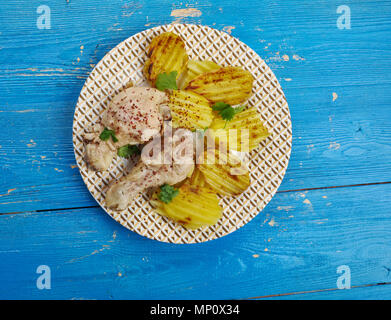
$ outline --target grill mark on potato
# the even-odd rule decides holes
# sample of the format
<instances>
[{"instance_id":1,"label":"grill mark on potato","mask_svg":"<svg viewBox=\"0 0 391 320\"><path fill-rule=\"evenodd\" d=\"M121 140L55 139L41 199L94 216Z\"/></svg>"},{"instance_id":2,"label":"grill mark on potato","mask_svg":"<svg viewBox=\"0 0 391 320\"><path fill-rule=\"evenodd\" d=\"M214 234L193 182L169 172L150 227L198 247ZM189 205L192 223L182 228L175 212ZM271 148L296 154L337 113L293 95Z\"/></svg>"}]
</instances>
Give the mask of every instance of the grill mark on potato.
<instances>
[{"instance_id":1,"label":"grill mark on potato","mask_svg":"<svg viewBox=\"0 0 391 320\"><path fill-rule=\"evenodd\" d=\"M145 66L145 73L147 78L152 85L155 85L157 77L160 73L168 73L173 71L177 71L179 76L183 71L187 63L188 57L185 49L185 45L181 37L171 32L167 32L159 35L152 40L148 49L148 59Z\"/></svg>"},{"instance_id":2,"label":"grill mark on potato","mask_svg":"<svg viewBox=\"0 0 391 320\"><path fill-rule=\"evenodd\" d=\"M153 63L150 63L148 67L148 74L151 75Z\"/></svg>"}]
</instances>

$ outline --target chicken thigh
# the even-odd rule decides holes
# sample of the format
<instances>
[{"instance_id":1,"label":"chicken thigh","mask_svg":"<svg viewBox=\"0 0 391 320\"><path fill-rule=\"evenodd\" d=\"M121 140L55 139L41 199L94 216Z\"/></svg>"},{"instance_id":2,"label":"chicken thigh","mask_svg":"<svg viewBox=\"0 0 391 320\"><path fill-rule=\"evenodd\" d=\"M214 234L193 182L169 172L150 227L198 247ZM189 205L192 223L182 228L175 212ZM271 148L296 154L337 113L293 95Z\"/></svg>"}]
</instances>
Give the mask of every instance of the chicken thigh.
<instances>
[{"instance_id":1,"label":"chicken thigh","mask_svg":"<svg viewBox=\"0 0 391 320\"><path fill-rule=\"evenodd\" d=\"M153 88L139 87L130 87L122 91L113 98L103 116L101 122L95 125L93 129L86 133L84 136L86 142L85 151L86 159L92 168L98 171L103 171L107 169L116 153L117 148L128 144L133 145L141 144L147 142L154 136L159 134L161 130L164 117L167 117L167 107L168 99L167 95L163 92ZM115 136L118 141L114 142L111 138L105 141L101 140L99 136L105 127L114 132Z\"/></svg>"},{"instance_id":2,"label":"chicken thigh","mask_svg":"<svg viewBox=\"0 0 391 320\"><path fill-rule=\"evenodd\" d=\"M155 138L143 148L140 161L129 173L111 185L106 194L106 204L111 208L117 210L125 210L133 200L141 193L148 189L160 186L164 184L174 185L182 181L191 174L194 168L194 152L193 133L185 129L176 129L170 137L167 133L171 131L169 126L169 130L165 130L164 135Z\"/></svg>"}]
</instances>

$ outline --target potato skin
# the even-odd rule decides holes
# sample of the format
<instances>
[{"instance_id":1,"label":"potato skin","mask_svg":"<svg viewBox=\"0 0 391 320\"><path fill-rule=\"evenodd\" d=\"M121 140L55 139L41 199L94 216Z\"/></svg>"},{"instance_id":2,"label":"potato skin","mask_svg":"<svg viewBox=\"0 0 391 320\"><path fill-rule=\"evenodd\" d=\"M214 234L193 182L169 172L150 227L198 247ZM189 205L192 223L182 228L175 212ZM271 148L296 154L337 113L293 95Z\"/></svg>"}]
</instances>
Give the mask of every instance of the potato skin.
<instances>
[{"instance_id":1,"label":"potato skin","mask_svg":"<svg viewBox=\"0 0 391 320\"><path fill-rule=\"evenodd\" d=\"M213 103L220 102L224 102L233 105L239 104L245 102L251 95L254 78L251 73L239 67L227 66L229 67L223 67L219 69L201 74L189 82L185 89L195 92L205 97Z\"/></svg>"},{"instance_id":2,"label":"potato skin","mask_svg":"<svg viewBox=\"0 0 391 320\"><path fill-rule=\"evenodd\" d=\"M171 32L165 32L153 38L147 50L148 59L145 64L144 69L144 75L153 87L155 87L157 76L162 73L169 73L173 71L177 71L177 78L182 74L186 67L188 60L188 56L185 48L185 44L181 37Z\"/></svg>"}]
</instances>

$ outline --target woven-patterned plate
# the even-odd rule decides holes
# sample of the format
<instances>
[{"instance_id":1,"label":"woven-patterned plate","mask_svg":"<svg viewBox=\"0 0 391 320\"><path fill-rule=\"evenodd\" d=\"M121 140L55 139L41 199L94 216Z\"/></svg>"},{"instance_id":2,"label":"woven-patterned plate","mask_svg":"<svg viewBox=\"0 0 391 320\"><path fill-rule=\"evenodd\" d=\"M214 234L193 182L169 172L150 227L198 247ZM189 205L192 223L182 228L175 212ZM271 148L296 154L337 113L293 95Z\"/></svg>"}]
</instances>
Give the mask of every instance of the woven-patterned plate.
<instances>
[{"instance_id":1,"label":"woven-patterned plate","mask_svg":"<svg viewBox=\"0 0 391 320\"><path fill-rule=\"evenodd\" d=\"M98 63L86 81L79 97L74 115L73 132L73 141L76 160L85 184L95 199L110 216L127 228L151 239L175 243L193 243L206 241L218 238L233 232L247 223L259 213L272 198L281 182L288 165L291 148L291 123L289 109L283 92L274 74L260 57L249 47L237 39L223 32L204 26L185 24L170 24L149 29L132 36L115 47ZM257 107L266 126L271 133L270 137L251 153L250 167L251 186L239 196L222 198L220 202L224 209L223 216L216 225L191 231L154 212L145 195L140 195L127 210L117 212L105 207L105 193L109 183L121 177L127 170L128 161L117 157L106 172L98 173L88 168L83 156L84 150L82 136L86 127L98 121L106 107L111 96L119 90L131 79L137 86L145 81L142 70L146 57L146 48L153 37L165 31L171 31L179 35L184 39L190 59L211 60L221 65L239 65L250 71L256 80L253 87L253 94L247 104Z\"/></svg>"}]
</instances>

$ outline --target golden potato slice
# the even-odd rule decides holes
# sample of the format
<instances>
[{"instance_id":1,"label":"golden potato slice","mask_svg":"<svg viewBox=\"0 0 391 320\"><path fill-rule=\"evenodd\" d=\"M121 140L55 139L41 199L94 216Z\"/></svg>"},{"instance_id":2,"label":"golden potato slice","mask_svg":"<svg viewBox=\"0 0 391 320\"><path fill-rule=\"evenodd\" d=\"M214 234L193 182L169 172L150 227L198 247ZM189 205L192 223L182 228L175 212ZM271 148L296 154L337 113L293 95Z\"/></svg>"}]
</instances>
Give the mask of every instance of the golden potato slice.
<instances>
[{"instance_id":1,"label":"golden potato slice","mask_svg":"<svg viewBox=\"0 0 391 320\"><path fill-rule=\"evenodd\" d=\"M209 126L212 122L213 116L213 112L207 99L195 93L190 91L178 90L173 90L170 95L169 102L169 107L171 111L172 121L172 126L175 128L180 127L190 129L188 130L204 129Z\"/></svg>"},{"instance_id":2,"label":"golden potato slice","mask_svg":"<svg viewBox=\"0 0 391 320\"><path fill-rule=\"evenodd\" d=\"M181 37L171 32L167 32L159 35L152 40L147 50L147 55L149 58L146 62L144 68L144 74L153 87L154 86L158 75L162 73L169 73L173 71L177 71L177 79L185 69L188 60L188 56L185 49L185 45Z\"/></svg>"},{"instance_id":3,"label":"golden potato slice","mask_svg":"<svg viewBox=\"0 0 391 320\"><path fill-rule=\"evenodd\" d=\"M226 146L222 144L222 148L211 149L207 150L204 156L204 162L197 165L198 169L202 172L204 178L208 185L217 193L223 195L236 195L241 193L249 187L250 181L249 171L243 162L236 156L231 153L226 151Z\"/></svg>"},{"instance_id":4,"label":"golden potato slice","mask_svg":"<svg viewBox=\"0 0 391 320\"><path fill-rule=\"evenodd\" d=\"M179 84L178 88L181 89L185 88L191 80L192 80L199 75L208 72L219 69L221 66L211 61L210 61L189 60L187 64L187 70L183 73L181 78L179 80Z\"/></svg>"},{"instance_id":5,"label":"golden potato slice","mask_svg":"<svg viewBox=\"0 0 391 320\"><path fill-rule=\"evenodd\" d=\"M152 196L151 203L159 214L170 218L181 224L188 229L194 229L215 224L221 217L222 213L222 209L219 205L219 200L216 194L208 188L196 186L192 186L186 182L179 189L179 194L173 198L171 202L167 203L160 201L157 197L159 190Z\"/></svg>"},{"instance_id":6,"label":"golden potato slice","mask_svg":"<svg viewBox=\"0 0 391 320\"><path fill-rule=\"evenodd\" d=\"M210 101L214 103L217 102L224 102L231 105L239 104L245 101L251 96L252 86L254 79L251 73L239 67L234 67L230 66L228 67L223 67L214 71L201 74L189 82L185 89L188 90L193 91L205 97Z\"/></svg>"},{"instance_id":7,"label":"golden potato slice","mask_svg":"<svg viewBox=\"0 0 391 320\"><path fill-rule=\"evenodd\" d=\"M262 140L266 139L270 134L260 118L260 115L255 107L251 107L236 114L232 120L227 122L220 117L216 117L209 128L214 137L220 141L226 143L229 149L234 150L247 152L256 148Z\"/></svg>"},{"instance_id":8,"label":"golden potato slice","mask_svg":"<svg viewBox=\"0 0 391 320\"><path fill-rule=\"evenodd\" d=\"M189 179L189 182L191 186L199 187L203 187L207 186L205 179L201 171L196 167L193 172L193 173Z\"/></svg>"}]
</instances>

